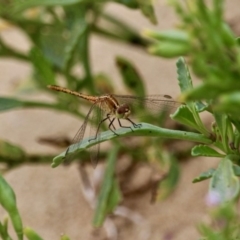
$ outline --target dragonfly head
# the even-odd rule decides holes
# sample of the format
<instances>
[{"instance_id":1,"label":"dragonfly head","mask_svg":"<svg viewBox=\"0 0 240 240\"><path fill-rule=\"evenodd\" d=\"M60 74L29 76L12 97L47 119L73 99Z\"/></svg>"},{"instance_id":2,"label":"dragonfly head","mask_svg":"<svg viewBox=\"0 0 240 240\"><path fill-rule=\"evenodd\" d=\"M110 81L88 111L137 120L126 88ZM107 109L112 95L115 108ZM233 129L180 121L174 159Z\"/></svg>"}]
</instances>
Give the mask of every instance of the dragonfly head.
<instances>
[{"instance_id":1,"label":"dragonfly head","mask_svg":"<svg viewBox=\"0 0 240 240\"><path fill-rule=\"evenodd\" d=\"M116 111L116 116L117 118L121 118L125 119L123 118L128 118L131 113L131 112L130 108L128 104L123 104L119 106Z\"/></svg>"}]
</instances>

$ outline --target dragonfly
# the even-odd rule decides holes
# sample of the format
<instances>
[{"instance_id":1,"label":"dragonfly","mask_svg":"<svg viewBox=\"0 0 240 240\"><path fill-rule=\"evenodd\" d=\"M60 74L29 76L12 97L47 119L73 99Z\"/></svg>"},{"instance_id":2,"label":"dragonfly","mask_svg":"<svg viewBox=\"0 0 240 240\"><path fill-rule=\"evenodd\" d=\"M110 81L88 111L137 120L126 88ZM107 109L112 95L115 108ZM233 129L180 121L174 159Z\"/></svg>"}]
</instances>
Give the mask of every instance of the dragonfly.
<instances>
[{"instance_id":1,"label":"dragonfly","mask_svg":"<svg viewBox=\"0 0 240 240\"><path fill-rule=\"evenodd\" d=\"M141 97L129 95L124 95L106 94L98 96L94 96L81 93L71 90L67 88L54 85L48 85L49 89L73 95L82 99L84 99L91 103L91 106L85 118L83 123L75 136L72 141L72 145L67 148L64 158L65 161L69 162L71 161L69 152L71 146L71 152L75 152L79 147L84 137L85 133L88 123L92 120L97 122L97 127L93 131L94 127L90 127L90 131L93 136L89 141L94 140L100 140L100 130L101 126L105 121L109 121L108 127L114 134L119 135L115 132L116 128L113 122L118 121L119 126L122 128L128 128L132 130L132 128L141 128L141 124L137 124L130 118L132 107L140 106L154 112L158 112L161 110L178 107L180 103L173 100L171 96L167 95L150 95L145 97ZM100 144L97 144L91 147L96 149L93 150L95 151L91 151L91 157L92 165L96 168L98 161ZM124 126L121 121L123 119L127 120L132 125L128 126Z\"/></svg>"}]
</instances>

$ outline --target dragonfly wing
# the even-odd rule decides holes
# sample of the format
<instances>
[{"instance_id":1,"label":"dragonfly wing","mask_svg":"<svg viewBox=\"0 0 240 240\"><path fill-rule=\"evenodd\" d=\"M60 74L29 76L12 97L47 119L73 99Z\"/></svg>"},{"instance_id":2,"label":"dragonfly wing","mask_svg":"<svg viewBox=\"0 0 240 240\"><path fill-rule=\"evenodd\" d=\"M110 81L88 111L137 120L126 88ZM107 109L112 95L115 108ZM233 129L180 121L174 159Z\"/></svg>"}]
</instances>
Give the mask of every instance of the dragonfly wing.
<instances>
[{"instance_id":1,"label":"dragonfly wing","mask_svg":"<svg viewBox=\"0 0 240 240\"><path fill-rule=\"evenodd\" d=\"M68 148L65 155L65 162L68 163L72 161L72 160L76 157L77 153L76 149L77 150L81 144L81 142L84 136L86 128L88 124L89 120L90 119L92 114L97 106L96 104L92 104L92 105L82 125L76 134L71 143L72 145L68 147ZM71 154L72 153L74 154Z\"/></svg>"},{"instance_id":2,"label":"dragonfly wing","mask_svg":"<svg viewBox=\"0 0 240 240\"><path fill-rule=\"evenodd\" d=\"M91 117L92 122L96 124L90 126L90 135L91 136L90 141L93 140L97 141L97 143L100 139L101 126L103 122L103 111L101 107L101 103L102 102L98 103L96 108L94 112ZM94 168L96 167L98 162L100 149L100 143L96 144L91 147L90 148L91 161Z\"/></svg>"},{"instance_id":3,"label":"dragonfly wing","mask_svg":"<svg viewBox=\"0 0 240 240\"><path fill-rule=\"evenodd\" d=\"M175 109L181 105L181 103L176 101L173 99L168 95L150 95L145 97L141 97L128 95L112 95L118 100L119 104L129 104L129 106L135 108L132 110L138 109L142 110L142 108L146 109L148 111L153 114L159 114L160 111L170 111Z\"/></svg>"}]
</instances>

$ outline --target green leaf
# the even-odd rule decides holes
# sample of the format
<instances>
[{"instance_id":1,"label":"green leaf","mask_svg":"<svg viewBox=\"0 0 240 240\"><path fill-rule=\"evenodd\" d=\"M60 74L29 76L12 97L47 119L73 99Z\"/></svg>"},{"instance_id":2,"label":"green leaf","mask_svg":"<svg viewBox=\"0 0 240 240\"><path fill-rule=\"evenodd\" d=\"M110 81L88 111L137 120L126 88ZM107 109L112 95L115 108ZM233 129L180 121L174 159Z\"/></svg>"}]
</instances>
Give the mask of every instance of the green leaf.
<instances>
[{"instance_id":1,"label":"green leaf","mask_svg":"<svg viewBox=\"0 0 240 240\"><path fill-rule=\"evenodd\" d=\"M31 49L30 55L30 59L31 59L35 70L35 74L36 78L37 79L40 86L54 85L56 83L55 80L55 76L50 63L44 56L40 50L37 48L35 47Z\"/></svg>"},{"instance_id":2,"label":"green leaf","mask_svg":"<svg viewBox=\"0 0 240 240\"><path fill-rule=\"evenodd\" d=\"M170 164L169 170L167 174L167 176L159 185L160 198L165 198L171 194L172 192L176 187L179 181L180 174L180 170L178 161L171 155L170 156L166 156L169 158Z\"/></svg>"},{"instance_id":3,"label":"green leaf","mask_svg":"<svg viewBox=\"0 0 240 240\"><path fill-rule=\"evenodd\" d=\"M23 105L24 105L22 101L12 98L0 97L0 111L4 111L16 108L23 107Z\"/></svg>"},{"instance_id":4,"label":"green leaf","mask_svg":"<svg viewBox=\"0 0 240 240\"><path fill-rule=\"evenodd\" d=\"M120 71L123 80L128 89L134 93L136 95L141 96L145 96L145 89L144 82L137 70L133 65L133 64L126 60L125 58L121 57L118 56L115 61L117 66Z\"/></svg>"},{"instance_id":5,"label":"green leaf","mask_svg":"<svg viewBox=\"0 0 240 240\"><path fill-rule=\"evenodd\" d=\"M34 230L29 227L25 227L27 228L24 228L24 232L25 236L29 239L27 240L42 240L44 239L40 237Z\"/></svg>"},{"instance_id":6,"label":"green leaf","mask_svg":"<svg viewBox=\"0 0 240 240\"><path fill-rule=\"evenodd\" d=\"M15 145L9 143L5 141L0 140L0 157L2 158L9 159L10 161L14 161L23 160L21 159L25 157L25 152L19 147Z\"/></svg>"},{"instance_id":7,"label":"green leaf","mask_svg":"<svg viewBox=\"0 0 240 240\"><path fill-rule=\"evenodd\" d=\"M209 169L208 171L201 173L198 177L194 178L192 182L194 183L203 181L212 177L214 172L215 172L215 169Z\"/></svg>"},{"instance_id":8,"label":"green leaf","mask_svg":"<svg viewBox=\"0 0 240 240\"><path fill-rule=\"evenodd\" d=\"M192 80L187 66L183 57L180 57L177 61L176 66L177 64L177 70L179 85L182 93L183 93L187 91L192 89L193 87Z\"/></svg>"},{"instance_id":9,"label":"green leaf","mask_svg":"<svg viewBox=\"0 0 240 240\"><path fill-rule=\"evenodd\" d=\"M185 98L185 93L193 90L192 80L190 74L190 73L186 64L184 58L179 58L176 65L177 65L177 69L179 85L181 89L182 94L181 98L182 98L184 102ZM191 121L190 121L193 125L190 127L193 127L199 131L200 132L206 135L209 135L208 131L203 124L199 115L196 108L196 103L194 102L187 102L184 104L186 104L188 108L191 113L188 114L189 116L192 115L191 117ZM199 108L199 103L197 103L197 104ZM183 120L186 121L186 120L187 119ZM193 120L194 118L194 122Z\"/></svg>"},{"instance_id":10,"label":"green leaf","mask_svg":"<svg viewBox=\"0 0 240 240\"><path fill-rule=\"evenodd\" d=\"M216 113L214 112L215 121L216 121L218 128L219 132L220 132L222 144L225 152L229 152L230 150L229 144L228 139L229 141L228 130L228 125L232 124L231 123L227 115L226 114L222 114Z\"/></svg>"},{"instance_id":11,"label":"green leaf","mask_svg":"<svg viewBox=\"0 0 240 240\"><path fill-rule=\"evenodd\" d=\"M221 158L225 156L225 155L218 152L214 149L208 146L204 145L197 145L193 147L191 153L192 156L200 156L217 157L221 157Z\"/></svg>"},{"instance_id":12,"label":"green leaf","mask_svg":"<svg viewBox=\"0 0 240 240\"><path fill-rule=\"evenodd\" d=\"M64 37L63 31L67 29L65 29L61 26L57 26L47 29L49 30L45 33L41 35L41 48L45 58L53 65L58 67L58 68L62 69L64 68L65 58L65 48L67 44L68 38Z\"/></svg>"},{"instance_id":13,"label":"green leaf","mask_svg":"<svg viewBox=\"0 0 240 240\"><path fill-rule=\"evenodd\" d=\"M240 166L239 166L235 164L233 164L233 170L235 175L239 177L240 177Z\"/></svg>"},{"instance_id":14,"label":"green leaf","mask_svg":"<svg viewBox=\"0 0 240 240\"><path fill-rule=\"evenodd\" d=\"M93 224L96 227L100 227L103 223L106 217L118 204L121 199L121 195L116 181L114 177L115 169L115 165L117 160L118 148L116 147L110 151L107 162L107 166L106 168L102 186L100 192L94 217Z\"/></svg>"},{"instance_id":15,"label":"green leaf","mask_svg":"<svg viewBox=\"0 0 240 240\"><path fill-rule=\"evenodd\" d=\"M70 238L66 235L62 235L61 238L61 240L70 240Z\"/></svg>"},{"instance_id":16,"label":"green leaf","mask_svg":"<svg viewBox=\"0 0 240 240\"><path fill-rule=\"evenodd\" d=\"M183 140L203 143L208 144L212 143L212 140L204 136L205 135L189 132L176 130L172 130L158 127L150 124L144 123L140 123L141 127L137 128L132 126L131 129L127 128L121 128L117 129L115 134L110 130L102 133L98 139L92 141L92 137L87 138L83 139L80 143L76 143L77 147L73 143L68 149L57 156L53 160L52 167L54 168L61 164L64 160L66 153L75 155L75 154L84 150L94 145L117 137L132 136L141 136L156 137L174 139L179 139Z\"/></svg>"},{"instance_id":17,"label":"green leaf","mask_svg":"<svg viewBox=\"0 0 240 240\"><path fill-rule=\"evenodd\" d=\"M12 7L14 12L17 13L17 12L22 11L28 8L30 8L36 6L45 6L62 5L68 5L77 3L85 1L86 0L15 0L14 2L13 0L13 5Z\"/></svg>"},{"instance_id":18,"label":"green leaf","mask_svg":"<svg viewBox=\"0 0 240 240\"><path fill-rule=\"evenodd\" d=\"M74 54L78 46L79 42L80 39L86 30L86 24L82 21L78 21L73 28L71 32L71 36L67 43L66 43L64 59L64 63L63 65L65 69L69 69L72 64L75 54Z\"/></svg>"},{"instance_id":19,"label":"green leaf","mask_svg":"<svg viewBox=\"0 0 240 240\"><path fill-rule=\"evenodd\" d=\"M9 218L5 217L2 225L1 221L0 224L0 236L1 236L3 240L12 240L12 239L9 234L8 231L8 219Z\"/></svg>"},{"instance_id":20,"label":"green leaf","mask_svg":"<svg viewBox=\"0 0 240 240\"><path fill-rule=\"evenodd\" d=\"M153 6L152 5L152 1L150 0L136 0L139 4L139 6L142 12L151 22L151 23L155 24L157 23L157 19L155 15Z\"/></svg>"},{"instance_id":21,"label":"green leaf","mask_svg":"<svg viewBox=\"0 0 240 240\"><path fill-rule=\"evenodd\" d=\"M137 0L114 0L114 2L117 2L126 6L130 8L134 8L133 9L139 8L139 4L138 4Z\"/></svg>"},{"instance_id":22,"label":"green leaf","mask_svg":"<svg viewBox=\"0 0 240 240\"><path fill-rule=\"evenodd\" d=\"M215 172L214 172L210 183L209 194L208 194L211 203L218 204L226 202L232 200L238 195L239 191L239 181L238 177L235 176L233 169L233 165L229 156L227 156L223 159L222 159L218 167ZM212 198L214 202L211 202Z\"/></svg>"},{"instance_id":23,"label":"green leaf","mask_svg":"<svg viewBox=\"0 0 240 240\"><path fill-rule=\"evenodd\" d=\"M195 100L210 99L214 99L218 97L222 94L232 90L233 91L239 87L240 86L236 85L235 88L234 90L232 85L231 87L230 84L227 88L226 85L227 84L219 84L218 82L214 83L208 82L204 82L204 83L199 85L195 87L191 91L187 91L182 97L184 100L189 101Z\"/></svg>"},{"instance_id":24,"label":"green leaf","mask_svg":"<svg viewBox=\"0 0 240 240\"><path fill-rule=\"evenodd\" d=\"M16 197L14 192L10 185L6 182L4 178L0 175L0 203L2 206L8 213L10 217L15 231L18 237L18 240L23 240L23 230L22 221L18 211L16 201Z\"/></svg>"},{"instance_id":25,"label":"green leaf","mask_svg":"<svg viewBox=\"0 0 240 240\"><path fill-rule=\"evenodd\" d=\"M174 114L171 114L171 118L176 121L177 121L189 127L191 127L195 129L198 129L198 126L194 118L192 113L187 106L183 105L181 105Z\"/></svg>"},{"instance_id":26,"label":"green leaf","mask_svg":"<svg viewBox=\"0 0 240 240\"><path fill-rule=\"evenodd\" d=\"M199 101L195 103L195 105L197 112L202 112L206 110L209 106L208 104L205 104Z\"/></svg>"},{"instance_id":27,"label":"green leaf","mask_svg":"<svg viewBox=\"0 0 240 240\"><path fill-rule=\"evenodd\" d=\"M106 211L106 213L112 213L116 207L122 199L122 196L118 182L114 177L112 180L113 181L111 190L109 195Z\"/></svg>"},{"instance_id":28,"label":"green leaf","mask_svg":"<svg viewBox=\"0 0 240 240\"><path fill-rule=\"evenodd\" d=\"M173 29L175 30L158 31L148 30L143 31L143 35L154 40L155 40L163 42L165 41L166 42L178 43L189 44L189 34L184 31L177 30ZM185 60L181 57L178 61L183 61ZM185 65L185 62L184 63Z\"/></svg>"},{"instance_id":29,"label":"green leaf","mask_svg":"<svg viewBox=\"0 0 240 240\"><path fill-rule=\"evenodd\" d=\"M155 43L151 45L148 49L149 53L152 54L167 58L169 58L178 57L182 55L186 55L190 50L190 46L186 44L181 43L167 42L162 42L158 43Z\"/></svg>"},{"instance_id":30,"label":"green leaf","mask_svg":"<svg viewBox=\"0 0 240 240\"><path fill-rule=\"evenodd\" d=\"M215 111L218 111L226 113L230 113L234 115L239 116L240 100L240 92L238 91L227 94L221 95L215 103L214 106L213 105Z\"/></svg>"}]
</instances>

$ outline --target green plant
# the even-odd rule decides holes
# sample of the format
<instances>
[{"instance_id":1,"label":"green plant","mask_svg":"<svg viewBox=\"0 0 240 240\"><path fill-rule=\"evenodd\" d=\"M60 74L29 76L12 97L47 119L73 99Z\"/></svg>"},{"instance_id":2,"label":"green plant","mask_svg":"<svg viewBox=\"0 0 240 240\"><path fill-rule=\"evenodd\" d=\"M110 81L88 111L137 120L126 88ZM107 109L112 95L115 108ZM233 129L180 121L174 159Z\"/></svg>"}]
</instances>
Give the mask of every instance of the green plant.
<instances>
[{"instance_id":1,"label":"green plant","mask_svg":"<svg viewBox=\"0 0 240 240\"><path fill-rule=\"evenodd\" d=\"M102 153L101 159L108 159L106 170L95 213L94 226L101 226L105 218L119 203L121 199L121 191L114 173L115 164L120 152L127 152L132 158L136 157L134 151L117 140L121 137L130 136L139 136L186 140L201 143L192 148L191 152L192 156L218 157L220 162L217 168L208 170L192 181L197 182L211 178L209 192L209 202L214 195L214 204L222 204L236 198L239 193L239 180L240 172L239 163L240 123L238 113L240 102L240 86L238 82L240 75L240 53L239 42L223 19L224 2L213 0L209 8L203 0L181 2L174 0L169 1L180 18L181 24L178 30L160 32L156 31L145 31L142 36L126 24L105 13L103 8L107 1L94 1L62 0L60 6L57 0L45 0L13 1L3 1L0 10L1 19L21 29L33 45L29 53L21 53L7 45L0 37L0 57L11 57L32 64L34 70L32 80L36 89L47 90L46 86L50 84L57 84L57 75L64 79L66 87L79 91L87 90L91 94L96 94L96 89L104 91L114 89L108 77L96 74L92 72L89 56L89 40L92 34L98 34L143 49L148 48L149 53L168 58L175 57L180 57L177 61L178 82L182 93L180 99L183 103L171 117L186 127L186 131L174 130L163 128L145 123L140 128L116 130L117 135L110 131L102 133L101 137L95 141L83 140L77 151L79 153L97 143L113 139L115 144L111 151ZM84 115L79 109L78 100L64 94L56 94L56 104L20 100L20 99L0 97L0 111L18 108L48 108L66 112L82 119ZM145 96L144 82L135 66L124 57L117 57L116 62L126 87L133 94ZM22 149L2 141L1 161L7 163L7 169L29 162L39 163L44 162L49 163L51 156L28 156ZM145 150L149 145L154 145L155 162L161 164L158 158L165 157L170 178L168 178L171 188L176 185L178 173L174 156L158 147L160 141L145 143ZM126 1L114 1L134 9L138 9L155 24L156 20L151 2L138 0ZM2 206L5 194L10 192L10 198L14 205L10 210L5 206L15 227L15 217L19 218L15 205L15 197L11 189L3 180L0 200ZM214 120L211 129L203 123L200 117L200 113L205 111L209 112ZM203 80L200 85L193 87L191 76L186 63L182 55L186 56L187 61L194 74ZM11 239L7 232L7 221L0 225L0 234L3 239ZM28 239L42 239L28 227L24 232ZM64 152L53 159L52 167L56 167L63 162ZM150 161L150 156L142 151L137 157L139 161ZM151 116L150 120L158 125L164 116ZM84 70L81 76L75 74L73 69L77 66L81 66ZM20 230L15 228L19 239L23 239L23 231L19 220ZM99 19L104 19L111 28L99 25ZM83 162L87 161L88 157L83 156ZM35 11L31 14L31 9L36 6ZM12 217L12 208L16 214ZM208 231L202 231L206 236Z\"/></svg>"}]
</instances>

